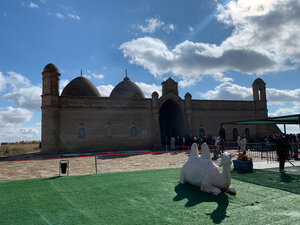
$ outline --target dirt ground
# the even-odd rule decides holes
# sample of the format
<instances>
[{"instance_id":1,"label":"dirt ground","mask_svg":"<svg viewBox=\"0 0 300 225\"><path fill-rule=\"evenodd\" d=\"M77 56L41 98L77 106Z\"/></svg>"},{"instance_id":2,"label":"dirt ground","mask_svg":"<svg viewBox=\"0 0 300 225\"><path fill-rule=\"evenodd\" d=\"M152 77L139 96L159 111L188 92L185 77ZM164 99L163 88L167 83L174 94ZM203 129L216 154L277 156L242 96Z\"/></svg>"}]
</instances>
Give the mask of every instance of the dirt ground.
<instances>
[{"instance_id":1,"label":"dirt ground","mask_svg":"<svg viewBox=\"0 0 300 225\"><path fill-rule=\"evenodd\" d=\"M0 158L3 157L7 157L12 156L29 153L36 153L40 152L39 145L39 143L16 143L12 144L2 145L0 147Z\"/></svg>"},{"instance_id":2,"label":"dirt ground","mask_svg":"<svg viewBox=\"0 0 300 225\"><path fill-rule=\"evenodd\" d=\"M60 168L60 160L68 160L69 168L69 175L77 175L96 174L115 172L120 172L141 170L169 168L180 168L187 161L189 154L185 152L179 153L156 153L133 155L107 156L90 156L66 158L57 158L51 159L43 158L31 160L29 159L35 157L16 157L8 159L0 159L0 180L12 180L36 178L42 178L59 176ZM11 159L17 159L19 158L29 158L22 161L14 161ZM216 161L217 165L218 161Z\"/></svg>"},{"instance_id":3,"label":"dirt ground","mask_svg":"<svg viewBox=\"0 0 300 225\"><path fill-rule=\"evenodd\" d=\"M26 151L22 151L15 146L15 150L11 151L12 157L0 157L0 180L17 180L22 179L43 178L59 176L65 174L60 174L60 164L61 160L67 160L68 164L68 175L79 175L96 174L115 172L121 172L152 169L175 168L180 168L188 159L189 153L185 152L167 153L152 153L133 155L132 154L126 155L93 156L80 156L64 158L60 158L60 155L43 155L39 153L38 146L37 144L30 146L30 144L26 144ZM233 150L228 151L236 157L237 152ZM220 160L219 159L214 162L219 166ZM258 159L254 159L254 162L261 161ZM26 153L22 154L15 155L18 153ZM23 146L17 146L21 148Z\"/></svg>"}]
</instances>

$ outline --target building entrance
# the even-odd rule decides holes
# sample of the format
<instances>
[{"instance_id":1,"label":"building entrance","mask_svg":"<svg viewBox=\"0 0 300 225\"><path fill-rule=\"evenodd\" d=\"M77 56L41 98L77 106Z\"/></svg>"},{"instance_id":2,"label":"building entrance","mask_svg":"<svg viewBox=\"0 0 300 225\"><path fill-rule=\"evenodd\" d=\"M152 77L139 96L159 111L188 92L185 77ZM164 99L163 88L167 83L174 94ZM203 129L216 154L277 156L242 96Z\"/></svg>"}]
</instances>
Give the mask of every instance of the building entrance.
<instances>
[{"instance_id":1,"label":"building entrance","mask_svg":"<svg viewBox=\"0 0 300 225\"><path fill-rule=\"evenodd\" d=\"M186 132L185 125L184 116L182 111L178 104L176 103L172 100L167 100L162 106L160 109L159 114L160 129L161 135L161 140L162 144L169 144L170 139L172 136L176 138L178 136L185 136Z\"/></svg>"}]
</instances>

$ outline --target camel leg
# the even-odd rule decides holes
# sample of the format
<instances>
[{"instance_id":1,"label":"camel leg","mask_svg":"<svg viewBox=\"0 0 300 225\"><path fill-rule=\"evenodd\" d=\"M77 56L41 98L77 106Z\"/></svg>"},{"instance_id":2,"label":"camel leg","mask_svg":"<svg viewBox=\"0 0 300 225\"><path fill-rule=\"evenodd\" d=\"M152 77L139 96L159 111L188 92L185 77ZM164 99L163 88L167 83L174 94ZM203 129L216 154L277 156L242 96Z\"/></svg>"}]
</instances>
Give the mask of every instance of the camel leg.
<instances>
[{"instance_id":1,"label":"camel leg","mask_svg":"<svg viewBox=\"0 0 300 225\"><path fill-rule=\"evenodd\" d=\"M224 191L232 195L236 195L236 191L234 187L230 186L227 188L228 189Z\"/></svg>"},{"instance_id":2,"label":"camel leg","mask_svg":"<svg viewBox=\"0 0 300 225\"><path fill-rule=\"evenodd\" d=\"M180 178L180 182L181 184L185 184L185 178L183 169L181 169Z\"/></svg>"},{"instance_id":3,"label":"camel leg","mask_svg":"<svg viewBox=\"0 0 300 225\"><path fill-rule=\"evenodd\" d=\"M222 191L218 188L214 186L205 184L202 184L201 187L201 191L207 192L212 194L215 195L219 195Z\"/></svg>"}]
</instances>

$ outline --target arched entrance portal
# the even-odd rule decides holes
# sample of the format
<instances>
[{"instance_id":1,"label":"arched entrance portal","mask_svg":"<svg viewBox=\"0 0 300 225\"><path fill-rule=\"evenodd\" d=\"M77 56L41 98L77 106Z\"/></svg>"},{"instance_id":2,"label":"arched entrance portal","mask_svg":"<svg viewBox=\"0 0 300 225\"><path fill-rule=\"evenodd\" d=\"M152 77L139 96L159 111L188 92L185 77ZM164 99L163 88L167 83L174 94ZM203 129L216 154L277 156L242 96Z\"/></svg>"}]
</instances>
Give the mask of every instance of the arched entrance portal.
<instances>
[{"instance_id":1,"label":"arched entrance portal","mask_svg":"<svg viewBox=\"0 0 300 225\"><path fill-rule=\"evenodd\" d=\"M169 144L169 141L172 136L176 138L178 136L185 136L185 125L184 116L182 111L178 104L171 100L167 100L162 106L160 109L159 114L160 129L161 135L161 142L164 144Z\"/></svg>"}]
</instances>

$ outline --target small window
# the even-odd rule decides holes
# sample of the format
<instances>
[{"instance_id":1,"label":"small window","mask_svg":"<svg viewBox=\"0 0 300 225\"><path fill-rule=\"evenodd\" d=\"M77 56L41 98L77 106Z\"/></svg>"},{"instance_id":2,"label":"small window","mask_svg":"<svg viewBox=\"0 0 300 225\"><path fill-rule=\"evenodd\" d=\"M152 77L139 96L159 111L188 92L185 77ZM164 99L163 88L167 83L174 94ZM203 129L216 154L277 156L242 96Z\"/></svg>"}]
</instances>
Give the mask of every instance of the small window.
<instances>
[{"instance_id":1,"label":"small window","mask_svg":"<svg viewBox=\"0 0 300 225\"><path fill-rule=\"evenodd\" d=\"M136 127L132 127L130 131L130 136L135 136L133 137L137 136L137 128Z\"/></svg>"},{"instance_id":2,"label":"small window","mask_svg":"<svg viewBox=\"0 0 300 225\"><path fill-rule=\"evenodd\" d=\"M79 128L78 131L78 137L80 138L84 138L86 134L85 128Z\"/></svg>"},{"instance_id":3,"label":"small window","mask_svg":"<svg viewBox=\"0 0 300 225\"><path fill-rule=\"evenodd\" d=\"M143 136L147 136L147 130L142 130L142 134Z\"/></svg>"}]
</instances>

